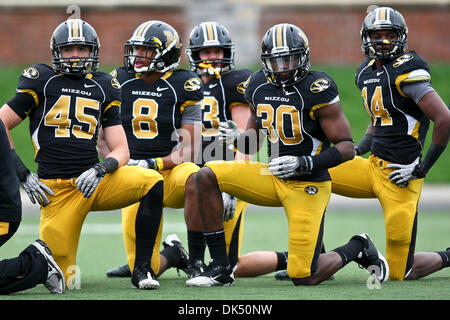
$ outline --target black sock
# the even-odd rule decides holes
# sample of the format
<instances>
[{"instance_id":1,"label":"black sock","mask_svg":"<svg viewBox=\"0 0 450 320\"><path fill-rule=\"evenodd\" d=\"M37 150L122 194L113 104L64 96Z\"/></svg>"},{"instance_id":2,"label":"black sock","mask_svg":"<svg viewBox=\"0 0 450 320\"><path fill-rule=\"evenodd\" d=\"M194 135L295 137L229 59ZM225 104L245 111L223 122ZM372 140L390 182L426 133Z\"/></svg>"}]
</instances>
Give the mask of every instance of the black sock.
<instances>
[{"instance_id":1,"label":"black sock","mask_svg":"<svg viewBox=\"0 0 450 320\"><path fill-rule=\"evenodd\" d=\"M150 264L154 246L162 216L163 198L163 193L164 189L163 185L163 181L158 181L141 200L137 213L135 223L136 245L135 262L134 266L141 266L144 264Z\"/></svg>"},{"instance_id":2,"label":"black sock","mask_svg":"<svg viewBox=\"0 0 450 320\"><path fill-rule=\"evenodd\" d=\"M189 261L192 262L199 260L204 261L204 256L205 252L206 244L204 236L203 231L194 231L188 230L187 233L188 244L189 254Z\"/></svg>"},{"instance_id":3,"label":"black sock","mask_svg":"<svg viewBox=\"0 0 450 320\"><path fill-rule=\"evenodd\" d=\"M285 270L287 269L288 254L287 250L286 252L275 252L277 256L277 269L274 271Z\"/></svg>"},{"instance_id":4,"label":"black sock","mask_svg":"<svg viewBox=\"0 0 450 320\"><path fill-rule=\"evenodd\" d=\"M162 255L167 259L167 268L170 268L175 266L179 264L181 255L180 256L179 248L174 246L167 246L167 247L163 249L160 253Z\"/></svg>"},{"instance_id":5,"label":"black sock","mask_svg":"<svg viewBox=\"0 0 450 320\"><path fill-rule=\"evenodd\" d=\"M448 267L450 267L450 248L446 248L448 249L445 251L440 251L435 253L438 253L440 255L443 261L443 265L441 269Z\"/></svg>"},{"instance_id":6,"label":"black sock","mask_svg":"<svg viewBox=\"0 0 450 320\"><path fill-rule=\"evenodd\" d=\"M363 249L363 242L357 239L351 239L348 243L343 246L337 248L331 251L333 251L337 253L341 256L343 262L343 266L354 260Z\"/></svg>"},{"instance_id":7,"label":"black sock","mask_svg":"<svg viewBox=\"0 0 450 320\"><path fill-rule=\"evenodd\" d=\"M211 258L217 263L225 266L229 265L228 255L226 249L226 243L224 229L221 229L216 231L210 232L205 232L204 235L207 246L208 245Z\"/></svg>"}]
</instances>

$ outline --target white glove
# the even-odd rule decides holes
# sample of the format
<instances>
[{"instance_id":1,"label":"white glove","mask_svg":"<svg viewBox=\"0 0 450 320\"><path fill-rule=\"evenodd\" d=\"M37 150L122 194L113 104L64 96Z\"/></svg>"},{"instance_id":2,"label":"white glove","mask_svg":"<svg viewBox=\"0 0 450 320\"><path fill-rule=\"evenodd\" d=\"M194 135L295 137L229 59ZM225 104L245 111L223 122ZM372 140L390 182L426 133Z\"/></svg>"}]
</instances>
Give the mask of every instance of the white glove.
<instances>
[{"instance_id":1,"label":"white glove","mask_svg":"<svg viewBox=\"0 0 450 320\"><path fill-rule=\"evenodd\" d=\"M232 219L234 215L236 204L236 199L235 197L228 194L229 193L222 192L222 196L224 208L223 217L224 221L228 221Z\"/></svg>"},{"instance_id":2,"label":"white glove","mask_svg":"<svg viewBox=\"0 0 450 320\"><path fill-rule=\"evenodd\" d=\"M389 174L388 177L393 184L394 182L397 186L401 187L405 187L408 185L408 181L416 179L418 179L418 177L414 175L414 172L420 164L420 157L418 157L414 162L405 165L392 163L387 165L387 168L398 168L398 169Z\"/></svg>"},{"instance_id":3,"label":"white glove","mask_svg":"<svg viewBox=\"0 0 450 320\"><path fill-rule=\"evenodd\" d=\"M98 185L103 178L106 173L99 165L95 165L95 166L85 171L77 178L75 182L79 191L83 192L83 197L88 198L92 195Z\"/></svg>"},{"instance_id":4,"label":"white glove","mask_svg":"<svg viewBox=\"0 0 450 320\"><path fill-rule=\"evenodd\" d=\"M129 166L137 166L142 167L148 169L149 167L148 161L146 160L138 160L130 159L127 164Z\"/></svg>"},{"instance_id":5,"label":"white glove","mask_svg":"<svg viewBox=\"0 0 450 320\"><path fill-rule=\"evenodd\" d=\"M294 156L283 156L276 158L272 159L269 163L269 170L276 176L283 179L301 176L311 173L310 172L313 168L313 162L311 156L302 156L298 157Z\"/></svg>"},{"instance_id":6,"label":"white glove","mask_svg":"<svg viewBox=\"0 0 450 320\"><path fill-rule=\"evenodd\" d=\"M39 180L37 174L30 172L26 178L26 181L20 184L25 191L33 204L37 202L41 205L46 205L50 202L46 194L53 196L53 191L47 186Z\"/></svg>"},{"instance_id":7,"label":"white glove","mask_svg":"<svg viewBox=\"0 0 450 320\"><path fill-rule=\"evenodd\" d=\"M239 138L240 134L238 127L235 122L231 121L233 120L229 120L226 122L220 122L219 124L219 128L218 128L220 133L219 140L220 140L227 144L232 144Z\"/></svg>"}]
</instances>

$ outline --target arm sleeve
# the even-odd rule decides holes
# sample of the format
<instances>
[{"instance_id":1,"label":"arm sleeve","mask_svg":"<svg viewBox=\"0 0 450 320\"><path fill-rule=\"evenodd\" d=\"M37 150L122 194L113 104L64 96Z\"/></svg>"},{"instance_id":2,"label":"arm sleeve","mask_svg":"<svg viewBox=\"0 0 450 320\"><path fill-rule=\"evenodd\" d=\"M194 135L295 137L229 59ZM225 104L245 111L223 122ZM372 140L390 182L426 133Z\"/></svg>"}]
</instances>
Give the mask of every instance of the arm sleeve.
<instances>
[{"instance_id":1,"label":"arm sleeve","mask_svg":"<svg viewBox=\"0 0 450 320\"><path fill-rule=\"evenodd\" d=\"M182 114L181 124L193 124L200 125L202 124L201 107L201 101L199 101L195 104L184 108L184 110Z\"/></svg>"},{"instance_id":2,"label":"arm sleeve","mask_svg":"<svg viewBox=\"0 0 450 320\"><path fill-rule=\"evenodd\" d=\"M15 96L6 103L23 119L24 119L26 118L29 111L30 110L34 107L35 107L35 100L33 96L31 94L23 92L17 92Z\"/></svg>"},{"instance_id":3,"label":"arm sleeve","mask_svg":"<svg viewBox=\"0 0 450 320\"><path fill-rule=\"evenodd\" d=\"M407 84L402 87L402 90L404 94L414 100L416 104L428 93L434 90L431 85L429 81L423 81L425 82L420 82Z\"/></svg>"}]
</instances>

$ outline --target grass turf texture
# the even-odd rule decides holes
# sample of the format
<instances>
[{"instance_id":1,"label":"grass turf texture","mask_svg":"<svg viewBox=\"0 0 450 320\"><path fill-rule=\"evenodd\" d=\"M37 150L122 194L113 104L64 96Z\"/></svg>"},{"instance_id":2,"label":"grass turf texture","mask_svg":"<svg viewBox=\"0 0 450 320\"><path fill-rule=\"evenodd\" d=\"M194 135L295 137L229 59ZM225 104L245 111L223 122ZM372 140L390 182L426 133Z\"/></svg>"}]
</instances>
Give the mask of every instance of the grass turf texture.
<instances>
[{"instance_id":1,"label":"grass turf texture","mask_svg":"<svg viewBox=\"0 0 450 320\"><path fill-rule=\"evenodd\" d=\"M415 281L390 281L381 285L381 289L367 289L368 274L353 262L338 272L334 281L326 281L315 287L296 287L289 281L276 281L273 273L255 278L237 278L233 287L191 288L185 286L187 276L181 272L179 277L175 269L170 269L159 278L161 288L157 290L142 291L131 288L130 279L108 279L105 274L106 270L124 264L126 260L121 233L121 225L120 211L102 213L90 213L84 224L78 251L77 262L81 272L80 289L69 290L63 295L51 295L43 285L7 296L1 296L0 300L172 300L355 300L450 300L450 269L444 269L428 277ZM286 219L282 210L257 207L250 207L245 218L243 244L241 254L259 250L285 250L287 246L287 228ZM324 241L326 249L330 250L345 243L355 234L362 232L369 233L380 251L384 253L384 227L382 213L367 210L345 212L333 211L327 212ZM450 246L450 235L448 231L448 212L420 212L418 223L418 234L415 252L443 250ZM0 259L14 257L38 237L38 216L26 214L18 231L0 250ZM163 237L171 233L177 233L186 246L186 235L182 210L166 210Z\"/></svg>"},{"instance_id":2,"label":"grass turf texture","mask_svg":"<svg viewBox=\"0 0 450 320\"><path fill-rule=\"evenodd\" d=\"M362 99L359 91L354 84L354 77L356 66L313 66L312 69L326 72L336 81L340 93L340 97L343 110L349 121L352 131L353 137L356 143L361 139L365 132L370 121L370 119L362 104ZM34 161L34 151L31 142L28 126L28 118L12 131L13 140L16 146L16 151L30 169L35 172L36 170L36 165ZM0 74L0 104L6 103L14 94L18 78L24 67L2 67ZM450 87L447 80L450 69L450 64L432 64L431 68L432 82L433 86L446 104L450 104ZM426 179L427 183L450 183L450 158L447 150L440 158L428 174ZM431 135L433 124L431 124L425 145L425 152L428 148L431 141ZM114 68L112 67L102 67L102 71L109 72ZM251 69L256 70L258 66ZM263 155L260 159L264 159Z\"/></svg>"}]
</instances>

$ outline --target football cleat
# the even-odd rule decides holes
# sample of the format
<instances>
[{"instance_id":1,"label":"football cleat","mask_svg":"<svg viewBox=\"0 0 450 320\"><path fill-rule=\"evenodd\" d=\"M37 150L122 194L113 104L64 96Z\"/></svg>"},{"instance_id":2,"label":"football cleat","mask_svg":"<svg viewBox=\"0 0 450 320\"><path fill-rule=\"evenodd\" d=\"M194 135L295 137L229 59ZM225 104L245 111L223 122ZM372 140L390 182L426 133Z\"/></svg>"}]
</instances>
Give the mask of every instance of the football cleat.
<instances>
[{"instance_id":1,"label":"football cleat","mask_svg":"<svg viewBox=\"0 0 450 320\"><path fill-rule=\"evenodd\" d=\"M185 284L190 287L200 287L223 286L229 286L233 285L234 281L234 276L233 271L230 265L226 266L218 264L217 265L213 259L207 268L207 270L196 277L188 279Z\"/></svg>"},{"instance_id":2,"label":"football cleat","mask_svg":"<svg viewBox=\"0 0 450 320\"><path fill-rule=\"evenodd\" d=\"M194 278L198 276L207 270L207 267L205 263L201 260L196 260L192 262L190 261L189 260L186 270L186 272L189 278Z\"/></svg>"},{"instance_id":3,"label":"football cleat","mask_svg":"<svg viewBox=\"0 0 450 320\"><path fill-rule=\"evenodd\" d=\"M125 265L112 269L108 270L106 273L107 277L112 278L131 277L131 271L127 263Z\"/></svg>"},{"instance_id":4,"label":"football cleat","mask_svg":"<svg viewBox=\"0 0 450 320\"><path fill-rule=\"evenodd\" d=\"M143 264L143 265L139 267L135 267L133 271L132 272L131 279L132 287L145 290L148 289L158 289L160 285L156 278L155 274L151 268L149 264Z\"/></svg>"},{"instance_id":5,"label":"football cleat","mask_svg":"<svg viewBox=\"0 0 450 320\"><path fill-rule=\"evenodd\" d=\"M386 282L389 278L389 267L387 262L383 255L378 251L368 234L363 233L354 236L350 239L358 239L362 241L364 245L363 250L359 253L357 258L354 261L359 265L367 270L371 274L375 274L375 275L380 283Z\"/></svg>"},{"instance_id":6,"label":"football cleat","mask_svg":"<svg viewBox=\"0 0 450 320\"><path fill-rule=\"evenodd\" d=\"M287 270L284 270L277 272L274 277L275 277L276 280L291 280L287 273ZM327 280L333 280L335 279L334 275L331 275Z\"/></svg>"},{"instance_id":7,"label":"football cleat","mask_svg":"<svg viewBox=\"0 0 450 320\"><path fill-rule=\"evenodd\" d=\"M48 272L46 282L45 280L44 285L51 293L64 294L66 286L64 273L62 271L55 261L50 250L44 241L38 239L32 244L45 258L47 262Z\"/></svg>"},{"instance_id":8,"label":"football cleat","mask_svg":"<svg viewBox=\"0 0 450 320\"><path fill-rule=\"evenodd\" d=\"M189 274L187 270L188 267L189 255L185 248L183 246L180 239L179 238L176 234L172 234L167 236L163 243L162 243L164 248L171 246L179 249L180 256L180 260L178 264L175 267L179 274L179 270L181 270L187 274L189 277Z\"/></svg>"}]
</instances>

